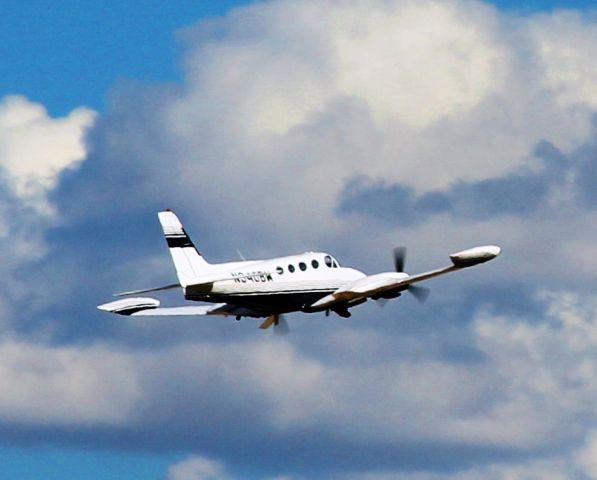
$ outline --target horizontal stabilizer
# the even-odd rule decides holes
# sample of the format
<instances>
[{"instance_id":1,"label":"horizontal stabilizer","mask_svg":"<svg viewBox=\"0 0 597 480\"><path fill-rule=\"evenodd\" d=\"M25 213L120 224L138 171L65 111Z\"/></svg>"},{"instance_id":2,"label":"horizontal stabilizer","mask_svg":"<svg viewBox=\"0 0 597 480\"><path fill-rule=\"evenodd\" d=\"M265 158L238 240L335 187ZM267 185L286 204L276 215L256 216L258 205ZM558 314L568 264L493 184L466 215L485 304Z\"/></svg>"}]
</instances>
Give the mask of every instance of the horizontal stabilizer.
<instances>
[{"instance_id":1,"label":"horizontal stabilizer","mask_svg":"<svg viewBox=\"0 0 597 480\"><path fill-rule=\"evenodd\" d=\"M241 307L224 303L219 304L205 305L192 305L169 307L164 307L152 309L141 310L131 314L134 316L224 316L247 317L263 317L264 315L249 309L245 307Z\"/></svg>"},{"instance_id":2,"label":"horizontal stabilizer","mask_svg":"<svg viewBox=\"0 0 597 480\"><path fill-rule=\"evenodd\" d=\"M205 315L259 317L267 316L261 313L256 312L248 308L224 303L204 305L191 305L168 307L160 307L159 300L147 297L134 297L114 301L100 305L97 308L103 311L128 316L192 316Z\"/></svg>"},{"instance_id":3,"label":"horizontal stabilizer","mask_svg":"<svg viewBox=\"0 0 597 480\"><path fill-rule=\"evenodd\" d=\"M158 308L160 304L159 300L151 298L141 297L134 297L132 298L128 298L111 302L100 305L97 308L101 310L122 315L132 315L142 311L150 310L154 310Z\"/></svg>"},{"instance_id":4,"label":"horizontal stabilizer","mask_svg":"<svg viewBox=\"0 0 597 480\"><path fill-rule=\"evenodd\" d=\"M181 306L175 307L165 307L148 310L142 310L132 314L134 316L194 316L217 315L228 315L223 313L218 313L217 309L226 304L217 304L215 305Z\"/></svg>"}]
</instances>

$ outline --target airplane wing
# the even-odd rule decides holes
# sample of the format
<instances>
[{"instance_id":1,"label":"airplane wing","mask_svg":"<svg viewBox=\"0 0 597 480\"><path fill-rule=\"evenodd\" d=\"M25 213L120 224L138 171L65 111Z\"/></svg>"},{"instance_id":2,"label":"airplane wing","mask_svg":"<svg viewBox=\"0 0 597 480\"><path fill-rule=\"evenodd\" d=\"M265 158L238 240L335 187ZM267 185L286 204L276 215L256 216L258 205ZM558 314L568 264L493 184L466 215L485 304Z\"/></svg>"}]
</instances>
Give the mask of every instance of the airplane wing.
<instances>
[{"instance_id":1,"label":"airplane wing","mask_svg":"<svg viewBox=\"0 0 597 480\"><path fill-rule=\"evenodd\" d=\"M501 249L496 246L483 246L469 249L449 255L453 265L415 275L411 275L401 272L388 272L367 276L341 288L313 303L310 308L317 310L323 310L344 302L349 306L353 303L361 302L368 298L389 298L409 288L413 284L455 271L489 261L499 255Z\"/></svg>"},{"instance_id":2,"label":"airplane wing","mask_svg":"<svg viewBox=\"0 0 597 480\"><path fill-rule=\"evenodd\" d=\"M172 307L160 307L160 301L156 299L145 297L132 297L103 304L96 307L101 310L121 315L130 316L204 316L206 315L263 317L268 316L243 307L224 303L205 305L191 305Z\"/></svg>"}]
</instances>

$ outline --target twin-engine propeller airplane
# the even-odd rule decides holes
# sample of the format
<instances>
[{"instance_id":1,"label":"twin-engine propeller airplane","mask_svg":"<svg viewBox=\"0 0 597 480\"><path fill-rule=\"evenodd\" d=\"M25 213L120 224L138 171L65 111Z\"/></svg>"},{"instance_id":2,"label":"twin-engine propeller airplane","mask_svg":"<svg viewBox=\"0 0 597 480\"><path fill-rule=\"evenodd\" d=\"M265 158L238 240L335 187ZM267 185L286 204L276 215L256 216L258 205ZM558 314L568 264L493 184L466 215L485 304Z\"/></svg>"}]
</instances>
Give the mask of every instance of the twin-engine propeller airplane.
<instances>
[{"instance_id":1,"label":"twin-engine propeller airplane","mask_svg":"<svg viewBox=\"0 0 597 480\"><path fill-rule=\"evenodd\" d=\"M484 246L472 248L450 255L451 265L438 269L414 275L410 275L404 272L406 250L403 246L394 249L395 271L368 275L358 270L340 266L336 259L327 253L313 252L270 259L209 264L196 248L176 215L170 209L157 213L174 263L179 283L162 287L126 292L114 295L125 298L98 306L102 310L123 315L140 316L217 315L225 316L266 318L259 327L265 330L273 325L279 327L282 332L289 329L281 314L300 311L308 313L325 311L327 315L332 311L343 317L350 317L349 309L370 299L381 300L399 297L404 292L409 292L422 304L427 298L430 290L415 284L434 277L480 264L493 259L501 252L498 246ZM161 307L158 299L133 296L145 293L165 290L181 287L186 300L208 302L214 305Z\"/></svg>"}]
</instances>

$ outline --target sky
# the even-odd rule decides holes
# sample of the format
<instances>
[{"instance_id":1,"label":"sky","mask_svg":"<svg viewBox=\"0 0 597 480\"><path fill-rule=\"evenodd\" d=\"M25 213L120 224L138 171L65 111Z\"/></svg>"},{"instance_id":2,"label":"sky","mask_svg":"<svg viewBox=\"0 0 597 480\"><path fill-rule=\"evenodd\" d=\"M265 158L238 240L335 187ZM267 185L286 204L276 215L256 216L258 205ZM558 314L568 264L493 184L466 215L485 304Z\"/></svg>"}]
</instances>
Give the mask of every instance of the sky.
<instances>
[{"instance_id":1,"label":"sky","mask_svg":"<svg viewBox=\"0 0 597 480\"><path fill-rule=\"evenodd\" d=\"M592 2L438 0L250 1L2 2L0 21L0 243L4 253L0 274L0 478L44 479L269 480L335 479L348 480L597 479L597 297L595 293L597 214L597 15ZM423 307L407 296L381 306L372 301L353 309L353 317L289 314L292 334L278 338L258 330L256 321L219 318L117 318L95 310L115 292L172 283L175 277L155 212L173 208L209 261L262 258L313 250L331 251L342 263L371 273L392 270L391 250L398 245L408 245L407 271L416 272L445 265L449 253L474 245L499 244L504 253L492 263L428 282L432 295ZM181 303L179 291L159 295L165 304Z\"/></svg>"}]
</instances>

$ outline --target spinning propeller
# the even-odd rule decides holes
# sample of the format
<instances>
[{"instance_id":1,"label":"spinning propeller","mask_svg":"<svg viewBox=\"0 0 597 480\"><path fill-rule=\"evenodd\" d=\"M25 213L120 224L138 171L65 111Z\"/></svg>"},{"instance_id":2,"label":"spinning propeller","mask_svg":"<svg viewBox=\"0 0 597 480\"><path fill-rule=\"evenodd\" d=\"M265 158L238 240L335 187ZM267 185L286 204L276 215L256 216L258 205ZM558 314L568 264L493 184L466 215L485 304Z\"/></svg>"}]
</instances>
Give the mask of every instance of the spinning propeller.
<instances>
[{"instance_id":1,"label":"spinning propeller","mask_svg":"<svg viewBox=\"0 0 597 480\"><path fill-rule=\"evenodd\" d=\"M400 273L404 273L404 268L407 249L402 246L401 247L397 247L393 250L395 271ZM412 285L407 286L407 291L413 295L421 304L425 303L430 293L429 288Z\"/></svg>"}]
</instances>

